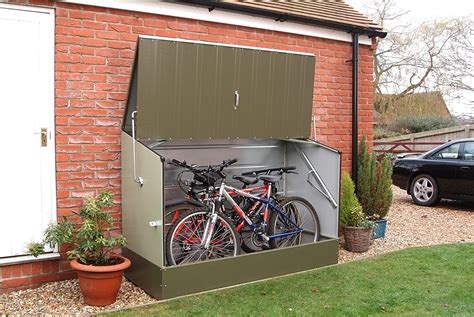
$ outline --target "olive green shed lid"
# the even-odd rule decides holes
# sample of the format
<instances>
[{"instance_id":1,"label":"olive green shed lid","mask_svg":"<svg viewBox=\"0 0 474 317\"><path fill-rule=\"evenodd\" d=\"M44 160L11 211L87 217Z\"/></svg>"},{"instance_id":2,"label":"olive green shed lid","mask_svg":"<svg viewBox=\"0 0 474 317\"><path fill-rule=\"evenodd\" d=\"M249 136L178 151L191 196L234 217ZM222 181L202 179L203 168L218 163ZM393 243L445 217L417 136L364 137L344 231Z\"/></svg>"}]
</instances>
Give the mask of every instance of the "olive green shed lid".
<instances>
[{"instance_id":1,"label":"olive green shed lid","mask_svg":"<svg viewBox=\"0 0 474 317\"><path fill-rule=\"evenodd\" d=\"M244 138L308 138L310 134L314 79L315 57L307 54L222 45L218 44L148 37L139 37L128 102L125 129L130 119L131 106L137 110L137 136L141 139L207 139Z\"/></svg>"}]
</instances>

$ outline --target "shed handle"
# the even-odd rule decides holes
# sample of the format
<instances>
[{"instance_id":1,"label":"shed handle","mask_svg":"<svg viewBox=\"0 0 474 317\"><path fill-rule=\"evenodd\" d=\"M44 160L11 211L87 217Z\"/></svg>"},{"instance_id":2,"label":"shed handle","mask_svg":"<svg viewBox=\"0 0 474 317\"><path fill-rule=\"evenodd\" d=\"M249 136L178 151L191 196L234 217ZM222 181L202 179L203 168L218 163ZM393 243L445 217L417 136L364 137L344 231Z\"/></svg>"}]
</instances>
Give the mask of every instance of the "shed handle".
<instances>
[{"instance_id":1,"label":"shed handle","mask_svg":"<svg viewBox=\"0 0 474 317\"><path fill-rule=\"evenodd\" d=\"M240 102L240 96L238 91L236 90L234 93L234 110L237 110L238 107Z\"/></svg>"}]
</instances>

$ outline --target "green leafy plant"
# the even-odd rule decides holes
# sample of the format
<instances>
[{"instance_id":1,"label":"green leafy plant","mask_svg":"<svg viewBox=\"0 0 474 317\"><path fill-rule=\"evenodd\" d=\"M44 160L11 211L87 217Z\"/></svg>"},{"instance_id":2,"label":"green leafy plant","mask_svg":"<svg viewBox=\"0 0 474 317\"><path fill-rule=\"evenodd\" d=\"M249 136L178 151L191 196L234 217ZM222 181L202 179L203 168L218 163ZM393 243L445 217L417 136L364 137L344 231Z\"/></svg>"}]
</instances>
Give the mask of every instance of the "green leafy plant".
<instances>
[{"instance_id":1,"label":"green leafy plant","mask_svg":"<svg viewBox=\"0 0 474 317\"><path fill-rule=\"evenodd\" d=\"M362 207L357 198L355 194L355 187L353 182L351 178L347 172L344 172L342 178L341 192L340 215L340 224L344 226L357 227L372 227L373 223L367 220L363 212Z\"/></svg>"},{"instance_id":2,"label":"green leafy plant","mask_svg":"<svg viewBox=\"0 0 474 317\"><path fill-rule=\"evenodd\" d=\"M392 198L393 196L391 187L392 183L392 166L390 158L389 156L384 157L381 163L377 160L375 153L370 154L367 145L365 136L361 142L358 163L358 177L357 196L362 206L363 211L368 218L372 220L383 219L387 214L392 203Z\"/></svg>"},{"instance_id":3,"label":"green leafy plant","mask_svg":"<svg viewBox=\"0 0 474 317\"><path fill-rule=\"evenodd\" d=\"M376 127L378 128L374 128L374 139L376 140L386 138L396 137L402 135L400 132L396 132L387 130L382 127Z\"/></svg>"},{"instance_id":4,"label":"green leafy plant","mask_svg":"<svg viewBox=\"0 0 474 317\"><path fill-rule=\"evenodd\" d=\"M424 132L422 131L427 131L449 127L457 125L456 123L452 118L448 118L435 116L405 116L398 118L392 123L388 126L389 131L397 132L402 134Z\"/></svg>"},{"instance_id":5,"label":"green leafy plant","mask_svg":"<svg viewBox=\"0 0 474 317\"><path fill-rule=\"evenodd\" d=\"M110 207L114 204L111 192L103 191L96 197L88 197L85 204L77 215L82 219L77 226L64 216L61 222L50 224L45 232L43 241L39 243L31 243L28 247L28 251L35 257L44 252L44 248L47 244L52 247L63 244L67 244L72 247L67 253L69 260L76 259L83 264L102 265L113 264L113 259L111 256L114 248L118 247L122 247L126 245L126 240L122 235L114 236L111 233L112 226L115 221L108 212L103 210Z\"/></svg>"}]
</instances>

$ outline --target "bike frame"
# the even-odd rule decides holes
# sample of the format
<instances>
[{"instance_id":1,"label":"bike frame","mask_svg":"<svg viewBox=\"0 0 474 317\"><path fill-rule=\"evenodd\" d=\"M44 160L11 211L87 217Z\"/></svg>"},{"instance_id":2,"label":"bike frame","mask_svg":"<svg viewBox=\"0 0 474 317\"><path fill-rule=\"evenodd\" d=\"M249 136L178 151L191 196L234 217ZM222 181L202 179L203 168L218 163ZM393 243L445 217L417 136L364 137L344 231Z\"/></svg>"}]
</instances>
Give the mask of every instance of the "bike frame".
<instances>
[{"instance_id":1,"label":"bike frame","mask_svg":"<svg viewBox=\"0 0 474 317\"><path fill-rule=\"evenodd\" d=\"M248 188L243 188L238 191L248 193L253 192L263 192L259 195L262 197L266 197L271 191L271 187L267 184L262 184L264 185ZM215 213L215 204L211 200L208 193L201 195L200 201L211 207L212 213ZM256 201L249 210L248 216L250 216L254 213L261 202ZM245 225L245 220L235 227L238 233ZM177 213L173 216L172 223L179 218L179 213ZM235 191L230 191L226 193L233 196L238 195ZM220 193L215 193L214 198L218 198ZM233 203L236 204L235 200L232 199ZM213 227L215 224L215 220L211 220L214 222ZM192 242L190 238L188 242ZM211 201L207 204L206 201ZM252 195L256 198L257 196Z\"/></svg>"}]
</instances>

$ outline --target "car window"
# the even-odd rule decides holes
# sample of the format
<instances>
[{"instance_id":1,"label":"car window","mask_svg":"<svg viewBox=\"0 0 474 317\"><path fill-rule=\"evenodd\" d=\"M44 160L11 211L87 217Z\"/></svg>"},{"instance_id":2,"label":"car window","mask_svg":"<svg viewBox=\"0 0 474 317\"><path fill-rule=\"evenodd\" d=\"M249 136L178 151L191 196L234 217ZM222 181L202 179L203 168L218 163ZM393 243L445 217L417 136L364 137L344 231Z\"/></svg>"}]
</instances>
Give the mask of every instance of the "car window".
<instances>
[{"instance_id":1,"label":"car window","mask_svg":"<svg viewBox=\"0 0 474 317\"><path fill-rule=\"evenodd\" d=\"M468 142L465 144L464 151L464 155L463 159L466 160L474 160L474 142Z\"/></svg>"},{"instance_id":2,"label":"car window","mask_svg":"<svg viewBox=\"0 0 474 317\"><path fill-rule=\"evenodd\" d=\"M458 143L447 147L437 152L431 156L431 158L438 159L458 159L459 157L459 151L460 143Z\"/></svg>"}]
</instances>

